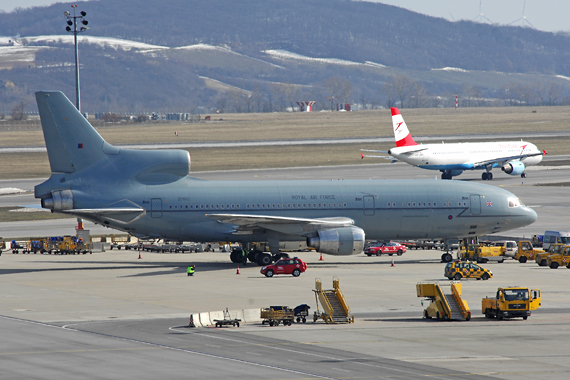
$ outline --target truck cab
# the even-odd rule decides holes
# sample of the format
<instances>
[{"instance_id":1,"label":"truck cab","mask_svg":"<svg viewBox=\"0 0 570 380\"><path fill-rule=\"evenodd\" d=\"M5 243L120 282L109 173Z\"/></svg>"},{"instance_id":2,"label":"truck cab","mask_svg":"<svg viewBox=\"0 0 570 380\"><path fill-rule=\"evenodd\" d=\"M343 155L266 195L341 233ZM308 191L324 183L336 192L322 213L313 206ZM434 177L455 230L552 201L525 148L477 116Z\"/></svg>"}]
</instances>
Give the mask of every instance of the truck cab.
<instances>
[{"instance_id":1,"label":"truck cab","mask_svg":"<svg viewBox=\"0 0 570 380\"><path fill-rule=\"evenodd\" d=\"M540 266L546 266L547 264L547 260L548 256L552 255L556 255L560 253L566 245L557 243L558 244L551 244L545 252L537 254L535 259L536 263Z\"/></svg>"},{"instance_id":2,"label":"truck cab","mask_svg":"<svg viewBox=\"0 0 570 380\"><path fill-rule=\"evenodd\" d=\"M525 321L531 315L531 311L538 309L541 305L541 296L540 289L530 289L521 287L507 287L498 289L495 297L487 297L482 299L482 312L486 318L496 318L500 320L507 318L513 318L522 317Z\"/></svg>"}]
</instances>

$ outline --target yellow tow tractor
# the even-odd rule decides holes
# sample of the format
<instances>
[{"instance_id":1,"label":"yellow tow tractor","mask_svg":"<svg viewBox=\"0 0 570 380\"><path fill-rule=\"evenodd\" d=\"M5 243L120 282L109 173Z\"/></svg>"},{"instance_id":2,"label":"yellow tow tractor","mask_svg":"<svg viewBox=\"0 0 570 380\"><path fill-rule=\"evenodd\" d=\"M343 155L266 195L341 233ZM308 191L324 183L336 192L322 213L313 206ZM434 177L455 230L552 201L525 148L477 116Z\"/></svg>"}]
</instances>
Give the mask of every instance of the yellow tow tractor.
<instances>
[{"instance_id":1,"label":"yellow tow tractor","mask_svg":"<svg viewBox=\"0 0 570 380\"><path fill-rule=\"evenodd\" d=\"M536 255L544 253L544 250L540 249L535 249L531 241L519 241L517 244L518 248L516 253L514 257L517 260L521 263L525 263L529 260L535 260Z\"/></svg>"},{"instance_id":2,"label":"yellow tow tractor","mask_svg":"<svg viewBox=\"0 0 570 380\"><path fill-rule=\"evenodd\" d=\"M560 266L566 266L570 270L570 245L566 245L559 254L554 254L547 256L547 265L552 269L556 269Z\"/></svg>"},{"instance_id":3,"label":"yellow tow tractor","mask_svg":"<svg viewBox=\"0 0 570 380\"><path fill-rule=\"evenodd\" d=\"M558 254L561 252L566 245L564 244L553 244L549 246L548 250L542 253L537 254L535 259L536 263L540 266L546 266L547 264L547 260L548 256Z\"/></svg>"},{"instance_id":4,"label":"yellow tow tractor","mask_svg":"<svg viewBox=\"0 0 570 380\"><path fill-rule=\"evenodd\" d=\"M430 301L429 305L424 311L424 318L429 319L434 318L438 320L463 320L470 321L471 315L467 302L461 298L462 288L462 283L452 283L450 286L450 293L446 294L438 283L427 282L425 283L421 282L416 284L417 296L425 298Z\"/></svg>"},{"instance_id":5,"label":"yellow tow tractor","mask_svg":"<svg viewBox=\"0 0 570 380\"><path fill-rule=\"evenodd\" d=\"M500 320L507 318L513 318L522 317L525 321L531 315L531 311L538 309L541 305L541 296L540 289L529 290L528 288L515 286L511 287L499 288L498 289L495 297L486 297L482 299L482 312L486 318L496 318Z\"/></svg>"}]
</instances>

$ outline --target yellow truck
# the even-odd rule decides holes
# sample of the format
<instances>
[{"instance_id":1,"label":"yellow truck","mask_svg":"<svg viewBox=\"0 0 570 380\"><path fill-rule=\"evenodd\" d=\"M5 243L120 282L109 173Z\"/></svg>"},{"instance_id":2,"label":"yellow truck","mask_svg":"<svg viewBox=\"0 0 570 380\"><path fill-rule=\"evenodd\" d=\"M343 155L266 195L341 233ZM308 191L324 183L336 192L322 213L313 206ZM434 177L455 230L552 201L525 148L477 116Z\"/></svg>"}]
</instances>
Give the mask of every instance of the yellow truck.
<instances>
[{"instance_id":1,"label":"yellow truck","mask_svg":"<svg viewBox=\"0 0 570 380\"><path fill-rule=\"evenodd\" d=\"M529 260L535 260L537 254L545 253L543 249L535 249L531 241L520 241L516 244L518 248L515 254L514 259L518 260L521 263L525 263Z\"/></svg>"},{"instance_id":2,"label":"yellow truck","mask_svg":"<svg viewBox=\"0 0 570 380\"><path fill-rule=\"evenodd\" d=\"M462 260L476 261L478 263L485 263L489 261L496 261L502 263L506 257L505 248L501 246L493 246L492 243L482 243L476 244L470 244L462 246L460 252Z\"/></svg>"},{"instance_id":3,"label":"yellow truck","mask_svg":"<svg viewBox=\"0 0 570 380\"><path fill-rule=\"evenodd\" d=\"M535 259L536 263L540 266L546 266L547 264L547 260L548 256L560 253L566 245L564 244L553 244L549 246L548 250L542 253L537 254Z\"/></svg>"},{"instance_id":4,"label":"yellow truck","mask_svg":"<svg viewBox=\"0 0 570 380\"><path fill-rule=\"evenodd\" d=\"M570 269L570 245L566 245L560 253L547 256L547 265L552 269L556 269L560 266L565 266Z\"/></svg>"},{"instance_id":5,"label":"yellow truck","mask_svg":"<svg viewBox=\"0 0 570 380\"><path fill-rule=\"evenodd\" d=\"M527 288L515 286L511 287L498 288L497 292L495 297L486 297L482 299L482 312L486 318L496 318L499 320L506 318L513 318L522 317L525 321L531 315L531 311L538 309L541 305L541 296L540 289L534 289L530 290Z\"/></svg>"}]
</instances>

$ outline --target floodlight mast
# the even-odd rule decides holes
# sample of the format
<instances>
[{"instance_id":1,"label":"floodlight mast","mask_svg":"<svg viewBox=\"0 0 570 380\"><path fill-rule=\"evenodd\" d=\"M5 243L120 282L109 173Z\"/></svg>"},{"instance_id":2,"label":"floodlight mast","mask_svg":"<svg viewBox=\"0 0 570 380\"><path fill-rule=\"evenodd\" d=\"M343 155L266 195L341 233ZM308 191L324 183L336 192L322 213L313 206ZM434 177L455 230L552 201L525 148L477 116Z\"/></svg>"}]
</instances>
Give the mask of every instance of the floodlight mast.
<instances>
[{"instance_id":1,"label":"floodlight mast","mask_svg":"<svg viewBox=\"0 0 570 380\"><path fill-rule=\"evenodd\" d=\"M73 16L67 11L64 12L64 16L68 19L67 24L66 31L73 33L74 37L75 55L75 66L76 88L76 107L81 113L80 92L79 67L78 57L78 53L77 34L83 32L87 30L88 21L83 18L87 15L85 11L81 11L79 17L76 13L77 5L70 5L73 9ZM78 30L77 25L79 20L83 25ZM71 28L73 25L73 29Z\"/></svg>"}]
</instances>

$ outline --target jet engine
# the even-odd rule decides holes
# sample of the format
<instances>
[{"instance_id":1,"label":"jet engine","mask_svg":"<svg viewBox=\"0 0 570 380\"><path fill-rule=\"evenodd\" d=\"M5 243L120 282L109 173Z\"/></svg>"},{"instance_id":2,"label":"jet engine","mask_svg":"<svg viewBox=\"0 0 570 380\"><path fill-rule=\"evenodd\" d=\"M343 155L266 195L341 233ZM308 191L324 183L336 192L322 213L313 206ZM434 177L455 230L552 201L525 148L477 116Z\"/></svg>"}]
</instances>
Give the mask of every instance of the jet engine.
<instances>
[{"instance_id":1,"label":"jet engine","mask_svg":"<svg viewBox=\"0 0 570 380\"><path fill-rule=\"evenodd\" d=\"M361 253L363 251L365 242L365 231L358 227L352 226L348 227L343 227L332 229L316 230L316 235L307 238L307 246L314 248L319 252L334 255L352 255Z\"/></svg>"},{"instance_id":2,"label":"jet engine","mask_svg":"<svg viewBox=\"0 0 570 380\"><path fill-rule=\"evenodd\" d=\"M519 161L512 161L502 166L501 170L510 175L519 175L525 172L525 166L523 162Z\"/></svg>"}]
</instances>

